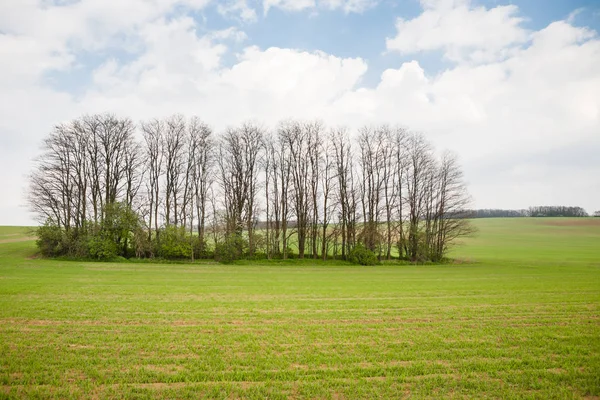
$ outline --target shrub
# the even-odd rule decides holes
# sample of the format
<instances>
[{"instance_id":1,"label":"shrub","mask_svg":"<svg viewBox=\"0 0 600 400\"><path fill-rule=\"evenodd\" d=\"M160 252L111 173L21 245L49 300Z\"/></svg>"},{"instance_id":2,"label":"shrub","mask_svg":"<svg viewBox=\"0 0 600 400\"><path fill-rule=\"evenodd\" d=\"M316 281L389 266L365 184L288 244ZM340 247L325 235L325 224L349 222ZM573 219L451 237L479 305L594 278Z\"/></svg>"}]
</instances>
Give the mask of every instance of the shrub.
<instances>
[{"instance_id":1,"label":"shrub","mask_svg":"<svg viewBox=\"0 0 600 400\"><path fill-rule=\"evenodd\" d=\"M351 263L361 265L378 265L379 261L376 255L370 250L366 248L363 244L359 243L349 252L348 259Z\"/></svg>"},{"instance_id":2,"label":"shrub","mask_svg":"<svg viewBox=\"0 0 600 400\"><path fill-rule=\"evenodd\" d=\"M227 235L224 241L217 244L215 250L215 259L219 262L226 264L230 264L237 260L241 259L242 256L247 245L246 241L239 235L235 234Z\"/></svg>"},{"instance_id":3,"label":"shrub","mask_svg":"<svg viewBox=\"0 0 600 400\"><path fill-rule=\"evenodd\" d=\"M195 238L193 242L194 250L194 254L195 258L200 259L210 259L214 258L214 253L209 247L207 243L206 239L205 239L201 241L199 238Z\"/></svg>"},{"instance_id":4,"label":"shrub","mask_svg":"<svg viewBox=\"0 0 600 400\"><path fill-rule=\"evenodd\" d=\"M38 237L36 244L42 255L48 257L54 257L66 254L66 250L64 244L64 233L61 228L50 221L47 221L44 225L38 228L36 232Z\"/></svg>"},{"instance_id":5,"label":"shrub","mask_svg":"<svg viewBox=\"0 0 600 400\"><path fill-rule=\"evenodd\" d=\"M148 232L140 226L137 226L133 233L133 236L131 240L131 246L137 258L143 258L152 257L154 253L154 248L153 243L149 236Z\"/></svg>"},{"instance_id":6,"label":"shrub","mask_svg":"<svg viewBox=\"0 0 600 400\"><path fill-rule=\"evenodd\" d=\"M105 261L113 259L117 256L118 251L118 247L116 243L110 238L105 237L102 235L95 235L90 238L88 242L88 253L91 258L99 260Z\"/></svg>"},{"instance_id":7,"label":"shrub","mask_svg":"<svg viewBox=\"0 0 600 400\"><path fill-rule=\"evenodd\" d=\"M191 243L190 238L187 234L185 227L168 226L160 230L157 252L158 256L168 259L182 259L191 257Z\"/></svg>"},{"instance_id":8,"label":"shrub","mask_svg":"<svg viewBox=\"0 0 600 400\"><path fill-rule=\"evenodd\" d=\"M125 257L135 255L136 249L130 244L137 230L141 229L141 220L138 214L125 202L116 202L105 205L103 209L104 214L104 218L101 225L102 236L108 238L117 245L117 255Z\"/></svg>"}]
</instances>

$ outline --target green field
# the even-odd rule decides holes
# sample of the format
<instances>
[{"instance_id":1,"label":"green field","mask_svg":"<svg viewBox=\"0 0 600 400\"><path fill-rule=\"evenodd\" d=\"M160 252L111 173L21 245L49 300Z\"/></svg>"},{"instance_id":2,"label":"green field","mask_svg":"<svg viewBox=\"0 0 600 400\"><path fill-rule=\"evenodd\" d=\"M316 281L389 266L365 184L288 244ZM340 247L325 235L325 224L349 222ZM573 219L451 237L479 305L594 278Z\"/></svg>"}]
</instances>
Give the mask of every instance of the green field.
<instances>
[{"instance_id":1,"label":"green field","mask_svg":"<svg viewBox=\"0 0 600 400\"><path fill-rule=\"evenodd\" d=\"M348 398L598 398L600 394L600 219L491 219L474 221L480 232L453 250L454 264L420 266L389 264L377 267L300 263L254 265L95 263L35 259L35 247L23 228L0 227L0 398Z\"/></svg>"}]
</instances>

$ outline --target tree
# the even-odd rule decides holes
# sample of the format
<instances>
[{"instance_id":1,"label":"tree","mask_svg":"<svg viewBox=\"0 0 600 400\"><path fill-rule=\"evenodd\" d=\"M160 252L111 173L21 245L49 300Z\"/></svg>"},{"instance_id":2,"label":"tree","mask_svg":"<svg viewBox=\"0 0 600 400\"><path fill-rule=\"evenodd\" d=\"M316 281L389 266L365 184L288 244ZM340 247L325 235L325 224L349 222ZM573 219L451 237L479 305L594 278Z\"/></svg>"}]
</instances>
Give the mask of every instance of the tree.
<instances>
[{"instance_id":1,"label":"tree","mask_svg":"<svg viewBox=\"0 0 600 400\"><path fill-rule=\"evenodd\" d=\"M106 205L103 211L104 218L100 226L100 231L94 235L115 244L115 255L125 257L129 256L129 246L134 235L139 229L141 224L139 216L130 206L126 201L110 203Z\"/></svg>"},{"instance_id":2,"label":"tree","mask_svg":"<svg viewBox=\"0 0 600 400\"><path fill-rule=\"evenodd\" d=\"M335 171L337 178L337 201L339 205L339 215L341 239L341 255L344 260L350 249L354 246L356 234L356 207L357 201L355 189L352 158L353 158L351 146L346 128L341 127L331 131L331 145L334 151L335 167Z\"/></svg>"},{"instance_id":3,"label":"tree","mask_svg":"<svg viewBox=\"0 0 600 400\"><path fill-rule=\"evenodd\" d=\"M285 259L288 255L288 247L287 243L288 237L289 201L289 190L291 171L291 167L288 148L286 142L285 135L282 134L282 127L279 126L277 136L265 138L265 161L266 171L265 184L267 207L266 223L269 230L269 237L267 237L271 251L275 256L280 256Z\"/></svg>"},{"instance_id":4,"label":"tree","mask_svg":"<svg viewBox=\"0 0 600 400\"><path fill-rule=\"evenodd\" d=\"M374 129L369 127L363 127L360 131L358 140L360 151L360 157L359 161L361 174L361 201L363 213L363 223L361 235L361 241L368 250L375 253L380 244L379 225L381 214L381 203L383 191L385 183L385 165L387 149L387 127L383 127Z\"/></svg>"},{"instance_id":5,"label":"tree","mask_svg":"<svg viewBox=\"0 0 600 400\"><path fill-rule=\"evenodd\" d=\"M390 213L393 216L395 223L394 235L399 258L403 258L404 255L408 253L408 249L405 231L405 216L407 215L404 210L406 202L404 202L406 186L405 182L408 174L408 167L409 163L407 142L408 134L403 128L396 128L392 136L392 153L390 162L392 163L392 192L394 200L391 205L395 211Z\"/></svg>"},{"instance_id":6,"label":"tree","mask_svg":"<svg viewBox=\"0 0 600 400\"><path fill-rule=\"evenodd\" d=\"M473 228L468 220L471 215L469 210L470 198L465 186L462 173L456 156L446 151L442 157L436 176L436 191L434 195L434 212L432 217L433 221L430 225L432 241L429 259L438 261L442 259L449 246L456 238L468 235L474 232Z\"/></svg>"},{"instance_id":7,"label":"tree","mask_svg":"<svg viewBox=\"0 0 600 400\"><path fill-rule=\"evenodd\" d=\"M208 214L208 197L209 189L213 183L214 151L214 143L212 137L212 129L197 118L192 118L189 127L190 159L193 160L192 165L192 187L197 219L197 232L200 252L205 252L205 245L206 241L205 237L206 221Z\"/></svg>"},{"instance_id":8,"label":"tree","mask_svg":"<svg viewBox=\"0 0 600 400\"><path fill-rule=\"evenodd\" d=\"M241 237L245 227L247 229L249 240L248 248L251 255L254 251L253 234L256 217L256 210L258 190L258 180L259 156L262 150L264 131L257 125L250 123L245 123L241 127L228 129L222 137L219 147L219 158L218 162L220 173L220 182L225 208L225 215L227 230L227 236L234 234Z\"/></svg>"},{"instance_id":9,"label":"tree","mask_svg":"<svg viewBox=\"0 0 600 400\"><path fill-rule=\"evenodd\" d=\"M310 174L309 188L311 209L310 212L310 231L309 229L311 248L311 253L313 258L318 258L319 224L319 202L320 198L319 187L319 177L322 172L323 145L324 127L321 121L308 122L304 125L307 135L308 142L307 145Z\"/></svg>"},{"instance_id":10,"label":"tree","mask_svg":"<svg viewBox=\"0 0 600 400\"><path fill-rule=\"evenodd\" d=\"M163 149L164 145L165 126L164 122L158 119L155 119L147 122L142 122L141 126L145 147L144 157L146 161L145 168L148 172L148 178L146 181L147 197L149 210L148 235L150 240L152 237L152 230L154 221L154 230L158 235L160 223L159 222L159 214L161 194L161 178L164 173L164 153Z\"/></svg>"},{"instance_id":11,"label":"tree","mask_svg":"<svg viewBox=\"0 0 600 400\"><path fill-rule=\"evenodd\" d=\"M285 144L288 150L291 179L291 187L292 205L294 210L298 251L298 258L304 258L309 220L310 201L310 161L308 157L310 141L308 131L302 123L290 120L280 126L279 133L281 139Z\"/></svg>"},{"instance_id":12,"label":"tree","mask_svg":"<svg viewBox=\"0 0 600 400\"><path fill-rule=\"evenodd\" d=\"M329 250L330 234L328 234L328 227L331 222L333 212L335 205L333 198L333 193L335 181L334 158L332 147L328 141L324 141L323 155L322 162L321 172L319 175L322 197L322 219L320 220L322 232L321 235L321 256L324 261L327 257Z\"/></svg>"},{"instance_id":13,"label":"tree","mask_svg":"<svg viewBox=\"0 0 600 400\"><path fill-rule=\"evenodd\" d=\"M422 250L421 242L423 239L422 232L423 224L421 224L422 217L426 214L427 198L434 169L434 161L430 144L426 142L422 135L414 134L408 137L405 143L406 147L407 166L404 184L406 188L404 201L407 207L408 221L407 255L412 261L416 261L420 258L424 257Z\"/></svg>"},{"instance_id":14,"label":"tree","mask_svg":"<svg viewBox=\"0 0 600 400\"><path fill-rule=\"evenodd\" d=\"M164 121L166 126L163 151L164 151L165 167L165 189L166 193L165 202L165 223L168 225L172 224L178 226L179 220L178 207L181 201L182 181L186 162L184 160L186 141L185 133L186 129L185 118L181 115L175 115Z\"/></svg>"}]
</instances>

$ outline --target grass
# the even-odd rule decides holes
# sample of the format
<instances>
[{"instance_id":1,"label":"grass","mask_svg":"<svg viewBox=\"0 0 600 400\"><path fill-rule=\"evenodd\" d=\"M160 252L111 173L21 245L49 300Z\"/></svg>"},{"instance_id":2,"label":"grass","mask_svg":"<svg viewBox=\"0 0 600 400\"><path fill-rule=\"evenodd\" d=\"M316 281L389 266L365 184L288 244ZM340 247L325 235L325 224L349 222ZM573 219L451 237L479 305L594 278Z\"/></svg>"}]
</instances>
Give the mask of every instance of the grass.
<instances>
[{"instance_id":1,"label":"grass","mask_svg":"<svg viewBox=\"0 0 600 400\"><path fill-rule=\"evenodd\" d=\"M0 227L0 397L17 398L325 398L598 398L600 394L600 220L581 225L579 220L561 219L475 220L480 232L453 251L457 264L421 266L387 264L379 267L357 267L333 263L264 265L160 264L65 262L35 259L33 241L3 241L5 237L27 239L26 229Z\"/></svg>"}]
</instances>

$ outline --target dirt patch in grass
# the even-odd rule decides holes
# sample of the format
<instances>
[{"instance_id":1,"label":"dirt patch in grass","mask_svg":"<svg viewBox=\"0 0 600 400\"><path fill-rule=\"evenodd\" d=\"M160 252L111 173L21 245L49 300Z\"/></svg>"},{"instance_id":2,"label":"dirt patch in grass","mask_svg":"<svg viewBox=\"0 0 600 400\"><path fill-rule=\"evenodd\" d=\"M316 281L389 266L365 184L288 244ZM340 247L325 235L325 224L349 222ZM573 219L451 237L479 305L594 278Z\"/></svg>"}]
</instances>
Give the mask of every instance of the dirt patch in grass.
<instances>
[{"instance_id":1,"label":"dirt patch in grass","mask_svg":"<svg viewBox=\"0 0 600 400\"><path fill-rule=\"evenodd\" d=\"M37 238L32 236L33 237L26 237L14 238L4 239L0 239L0 244L7 243L19 242L30 241L34 240Z\"/></svg>"},{"instance_id":2,"label":"dirt patch in grass","mask_svg":"<svg viewBox=\"0 0 600 400\"><path fill-rule=\"evenodd\" d=\"M175 382L171 383L159 382L152 383L145 383L127 384L123 386L130 386L138 388L157 390L175 389L182 388L186 386L186 382Z\"/></svg>"},{"instance_id":3,"label":"dirt patch in grass","mask_svg":"<svg viewBox=\"0 0 600 400\"><path fill-rule=\"evenodd\" d=\"M94 349L95 347L96 346L90 345L73 344L69 344L68 347L72 349Z\"/></svg>"}]
</instances>

